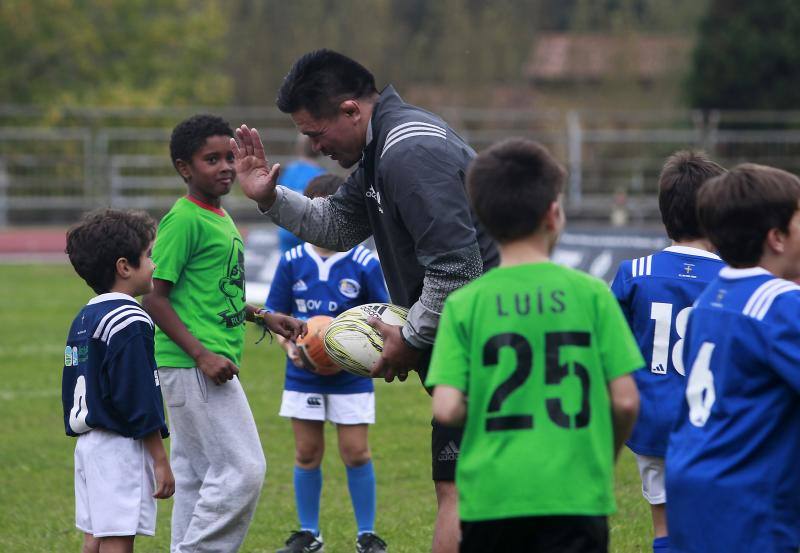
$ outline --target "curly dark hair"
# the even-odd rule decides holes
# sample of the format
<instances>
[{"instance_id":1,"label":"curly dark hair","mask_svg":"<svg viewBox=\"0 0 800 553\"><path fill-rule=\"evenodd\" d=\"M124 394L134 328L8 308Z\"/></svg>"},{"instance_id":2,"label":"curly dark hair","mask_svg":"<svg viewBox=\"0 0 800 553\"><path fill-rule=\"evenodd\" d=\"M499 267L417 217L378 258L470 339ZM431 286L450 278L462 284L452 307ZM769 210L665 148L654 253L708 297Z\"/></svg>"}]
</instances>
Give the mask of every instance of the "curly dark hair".
<instances>
[{"instance_id":1,"label":"curly dark hair","mask_svg":"<svg viewBox=\"0 0 800 553\"><path fill-rule=\"evenodd\" d=\"M113 287L116 276L116 263L118 259L125 258L131 266L138 268L141 256L154 240L156 232L156 222L146 213L142 211L107 209L98 209L87 214L67 231L65 252L78 275L98 294L106 293Z\"/></svg>"},{"instance_id":2,"label":"curly dark hair","mask_svg":"<svg viewBox=\"0 0 800 553\"><path fill-rule=\"evenodd\" d=\"M285 113L295 113L303 108L316 118L333 116L341 102L350 99L360 99L377 92L374 77L370 71L354 60L337 52L325 48L305 54L294 63L279 90L276 103L279 110Z\"/></svg>"},{"instance_id":3,"label":"curly dark hair","mask_svg":"<svg viewBox=\"0 0 800 553\"><path fill-rule=\"evenodd\" d=\"M187 163L191 162L192 157L205 143L207 138L214 136L234 136L233 131L227 121L218 116L207 114L197 114L181 122L173 129L170 140L170 153L172 162L177 171L176 163L179 158Z\"/></svg>"}]
</instances>

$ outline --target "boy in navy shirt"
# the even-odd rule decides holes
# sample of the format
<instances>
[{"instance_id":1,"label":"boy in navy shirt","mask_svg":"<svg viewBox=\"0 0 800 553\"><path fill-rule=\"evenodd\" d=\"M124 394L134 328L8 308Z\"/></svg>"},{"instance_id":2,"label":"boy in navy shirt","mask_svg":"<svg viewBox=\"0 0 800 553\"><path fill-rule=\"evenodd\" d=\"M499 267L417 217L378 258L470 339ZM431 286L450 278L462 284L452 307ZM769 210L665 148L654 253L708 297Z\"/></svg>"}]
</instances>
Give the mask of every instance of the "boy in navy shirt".
<instances>
[{"instance_id":1,"label":"boy in navy shirt","mask_svg":"<svg viewBox=\"0 0 800 553\"><path fill-rule=\"evenodd\" d=\"M800 279L800 178L773 167L745 164L707 182L698 194L698 219L727 266L699 297L689 318L683 354L687 382L676 425L671 434L666 458L667 516L673 553L796 553L800 547L800 472L797 467L800 438L800 288L793 281Z\"/></svg>"},{"instance_id":2,"label":"boy in navy shirt","mask_svg":"<svg viewBox=\"0 0 800 553\"><path fill-rule=\"evenodd\" d=\"M304 368L294 343L279 336L279 341L287 352L286 375L280 415L291 419L296 444L295 455L294 485L300 530L291 534L284 547L278 553L322 551L323 543L319 526L320 495L322 488L322 474L320 466L324 450L324 423L327 419L336 425L340 451L346 470L349 490L358 528L356 547L357 553L384 553L387 544L374 533L376 502L375 477L368 441L368 425L375 422L375 401L372 380L343 371L329 376L318 375ZM370 250L360 245L346 252L335 252L305 243L286 252L278 265L266 304L268 309L305 319L317 315L335 316L353 307L367 303L389 301L379 262ZM303 193L309 198L326 197L335 193L344 181L336 175L321 175L311 180Z\"/></svg>"},{"instance_id":3,"label":"boy in navy shirt","mask_svg":"<svg viewBox=\"0 0 800 553\"><path fill-rule=\"evenodd\" d=\"M155 222L145 213L106 209L92 212L68 231L66 251L75 270L98 295L82 308L72 323L65 348L62 384L62 399L66 434L78 437L75 450L76 526L85 533L83 552L132 551L136 534L155 535L156 498L168 498L174 493L175 482L162 441L168 435L154 354L154 323L133 297L151 292L154 265L150 257L155 231Z\"/></svg>"},{"instance_id":4,"label":"boy in navy shirt","mask_svg":"<svg viewBox=\"0 0 800 553\"><path fill-rule=\"evenodd\" d=\"M723 264L701 229L695 212L697 192L705 181L724 172L723 168L700 152L680 151L667 158L659 178L659 205L663 223L672 245L649 256L623 262L612 284L612 290L619 302L645 359L645 368L634 373L640 396L639 418L627 445L635 454L641 477L643 497L650 503L654 529L653 553L667 553L669 549L665 510L664 461L669 433L677 414L684 386L682 355L687 319L692 305L709 281L716 277Z\"/></svg>"}]
</instances>

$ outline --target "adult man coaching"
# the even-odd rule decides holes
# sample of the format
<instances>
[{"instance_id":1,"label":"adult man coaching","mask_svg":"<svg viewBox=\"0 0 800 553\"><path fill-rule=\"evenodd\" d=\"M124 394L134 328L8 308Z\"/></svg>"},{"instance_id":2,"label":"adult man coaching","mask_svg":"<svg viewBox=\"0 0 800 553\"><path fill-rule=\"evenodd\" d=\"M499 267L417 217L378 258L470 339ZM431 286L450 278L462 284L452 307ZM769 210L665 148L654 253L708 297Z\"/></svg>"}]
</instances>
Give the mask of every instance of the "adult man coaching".
<instances>
[{"instance_id":1,"label":"adult man coaching","mask_svg":"<svg viewBox=\"0 0 800 553\"><path fill-rule=\"evenodd\" d=\"M438 116L403 102L391 85L378 93L372 73L352 59L327 49L308 53L295 62L278 93L278 109L290 114L300 132L311 138L313 147L346 168L359 164L335 196L311 200L275 184L280 166L268 163L258 132L244 125L235 131L240 144L234 146L237 172L244 193L259 204L259 209L276 223L309 242L328 249L346 251L373 234L392 302L411 308L405 327L393 327L374 320L372 324L384 335L384 352L372 375L404 380L409 368L418 368L424 381L441 309L447 295L499 263L497 246L480 227L470 209L464 186L465 171L475 152ZM454 472L462 430L434 425L432 435L433 470L438 506L433 545L434 553L457 552L459 534Z\"/></svg>"}]
</instances>

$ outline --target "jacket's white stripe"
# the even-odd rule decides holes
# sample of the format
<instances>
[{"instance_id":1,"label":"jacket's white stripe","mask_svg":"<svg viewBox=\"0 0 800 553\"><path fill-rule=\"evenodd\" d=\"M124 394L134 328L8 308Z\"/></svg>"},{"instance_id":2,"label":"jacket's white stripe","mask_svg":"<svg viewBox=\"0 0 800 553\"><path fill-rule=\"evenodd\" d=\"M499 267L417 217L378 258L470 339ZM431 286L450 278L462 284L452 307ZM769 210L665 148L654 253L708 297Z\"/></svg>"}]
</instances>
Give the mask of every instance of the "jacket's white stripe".
<instances>
[{"instance_id":1,"label":"jacket's white stripe","mask_svg":"<svg viewBox=\"0 0 800 553\"><path fill-rule=\"evenodd\" d=\"M392 142L386 145L383 150L381 154L381 158L383 157L390 147L402 141L412 137L419 136L433 136L441 138L446 140L446 136L435 132L425 131L421 131L419 132L414 132L399 137Z\"/></svg>"},{"instance_id":2,"label":"jacket's white stripe","mask_svg":"<svg viewBox=\"0 0 800 553\"><path fill-rule=\"evenodd\" d=\"M403 123L391 129L387 134L385 142L389 142L393 137L402 131L402 130L412 126L425 127L432 129L436 129L444 131L443 127L420 121L413 121L411 122Z\"/></svg>"},{"instance_id":3,"label":"jacket's white stripe","mask_svg":"<svg viewBox=\"0 0 800 553\"><path fill-rule=\"evenodd\" d=\"M638 259L633 259L632 262L632 269L631 273L633 277L636 277L637 275L637 269Z\"/></svg>"},{"instance_id":4,"label":"jacket's white stripe","mask_svg":"<svg viewBox=\"0 0 800 553\"><path fill-rule=\"evenodd\" d=\"M104 341L108 344L110 343L112 337L118 332L122 330L134 322L141 321L149 324L148 319L140 316L134 316L127 319L113 326L108 336Z\"/></svg>"},{"instance_id":5,"label":"jacket's white stripe","mask_svg":"<svg viewBox=\"0 0 800 553\"><path fill-rule=\"evenodd\" d=\"M446 130L442 128L431 125L426 126L420 125L414 125L397 132L391 133L387 137L384 149L394 142L395 142L401 137L410 133L418 131L432 132L440 135L444 137L446 136Z\"/></svg>"},{"instance_id":6,"label":"jacket's white stripe","mask_svg":"<svg viewBox=\"0 0 800 553\"><path fill-rule=\"evenodd\" d=\"M362 265L365 266L367 266L371 261L376 259L374 255L369 255L362 261Z\"/></svg>"},{"instance_id":7,"label":"jacket's white stripe","mask_svg":"<svg viewBox=\"0 0 800 553\"><path fill-rule=\"evenodd\" d=\"M366 257L370 255L370 250L366 248L364 248L364 250L357 256L355 260L359 263L363 262L363 261Z\"/></svg>"},{"instance_id":8,"label":"jacket's white stripe","mask_svg":"<svg viewBox=\"0 0 800 553\"><path fill-rule=\"evenodd\" d=\"M652 265L652 255L649 255L648 257L647 255L646 272L647 275L651 275Z\"/></svg>"},{"instance_id":9,"label":"jacket's white stripe","mask_svg":"<svg viewBox=\"0 0 800 553\"><path fill-rule=\"evenodd\" d=\"M760 285L751 296L748 301L743 310L744 314L751 316L762 306L766 296L770 294L772 290L782 285L782 279L774 278Z\"/></svg>"},{"instance_id":10,"label":"jacket's white stripe","mask_svg":"<svg viewBox=\"0 0 800 553\"><path fill-rule=\"evenodd\" d=\"M759 320L763 320L774 301L780 295L787 292L800 289L800 287L790 282L784 282L783 286L779 287L772 293L759 311L754 316Z\"/></svg>"},{"instance_id":11,"label":"jacket's white stripe","mask_svg":"<svg viewBox=\"0 0 800 553\"><path fill-rule=\"evenodd\" d=\"M101 336L101 341L107 342L109 335L115 326L125 319L132 316L139 317L146 317L148 324L152 325L153 323L143 310L139 309L131 309L120 313L108 322Z\"/></svg>"},{"instance_id":12,"label":"jacket's white stripe","mask_svg":"<svg viewBox=\"0 0 800 553\"><path fill-rule=\"evenodd\" d=\"M111 324L120 317L116 316L121 312L128 311L147 317L152 326L152 320L143 309L135 305L125 304L107 313L101 320L95 330L93 337L95 339L101 336L105 332L107 325ZM127 313L123 313L122 317L128 314Z\"/></svg>"}]
</instances>

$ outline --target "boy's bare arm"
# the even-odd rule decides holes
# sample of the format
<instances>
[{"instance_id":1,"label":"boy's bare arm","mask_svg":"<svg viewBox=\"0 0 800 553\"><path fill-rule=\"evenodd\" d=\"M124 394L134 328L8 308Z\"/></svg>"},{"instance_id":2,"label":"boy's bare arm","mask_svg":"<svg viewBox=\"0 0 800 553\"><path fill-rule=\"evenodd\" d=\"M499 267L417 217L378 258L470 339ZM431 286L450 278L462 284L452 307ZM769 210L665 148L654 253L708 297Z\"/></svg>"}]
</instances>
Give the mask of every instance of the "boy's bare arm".
<instances>
[{"instance_id":1,"label":"boy's bare arm","mask_svg":"<svg viewBox=\"0 0 800 553\"><path fill-rule=\"evenodd\" d=\"M207 350L199 340L191 334L172 306L170 299L171 290L173 286L171 282L155 278L153 278L153 291L142 298L142 304L162 331L189 355L200 369L213 381L217 384L221 384L233 378L239 371L238 367L231 361L225 357Z\"/></svg>"},{"instance_id":2,"label":"boy's bare arm","mask_svg":"<svg viewBox=\"0 0 800 553\"><path fill-rule=\"evenodd\" d=\"M634 379L628 374L608 382L608 388L611 402L614 436L614 455L616 459L621 448L632 432L638 415L639 407L639 394Z\"/></svg>"},{"instance_id":3,"label":"boy's bare arm","mask_svg":"<svg viewBox=\"0 0 800 553\"><path fill-rule=\"evenodd\" d=\"M245 310L245 317L247 321L256 322L257 317L263 319L263 323L268 329L284 339L293 341L300 337L305 335L307 331L307 327L304 322L294 317L279 312L270 313L250 305L246 305Z\"/></svg>"},{"instance_id":4,"label":"boy's bare arm","mask_svg":"<svg viewBox=\"0 0 800 553\"><path fill-rule=\"evenodd\" d=\"M175 490L175 481L163 443L161 436L160 431L156 430L143 438L142 441L145 447L153 459L156 482L156 488L153 497L160 499L165 499L172 496Z\"/></svg>"},{"instance_id":5,"label":"boy's bare arm","mask_svg":"<svg viewBox=\"0 0 800 553\"><path fill-rule=\"evenodd\" d=\"M439 423L450 426L462 426L466 417L466 405L464 393L460 389L445 385L437 385L434 389L432 402L433 406L433 416Z\"/></svg>"}]
</instances>

